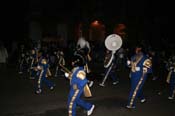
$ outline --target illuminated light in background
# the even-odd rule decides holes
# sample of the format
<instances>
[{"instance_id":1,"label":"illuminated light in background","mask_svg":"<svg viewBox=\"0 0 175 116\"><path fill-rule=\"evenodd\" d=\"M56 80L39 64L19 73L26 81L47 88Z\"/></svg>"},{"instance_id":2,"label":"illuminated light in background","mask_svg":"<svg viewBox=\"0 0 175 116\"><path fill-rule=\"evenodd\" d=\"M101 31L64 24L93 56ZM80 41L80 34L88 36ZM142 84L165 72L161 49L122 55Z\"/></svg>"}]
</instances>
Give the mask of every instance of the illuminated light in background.
<instances>
[{"instance_id":1,"label":"illuminated light in background","mask_svg":"<svg viewBox=\"0 0 175 116\"><path fill-rule=\"evenodd\" d=\"M94 20L96 21L92 22L92 26L98 26L99 25L99 21L98 20Z\"/></svg>"},{"instance_id":2,"label":"illuminated light in background","mask_svg":"<svg viewBox=\"0 0 175 116\"><path fill-rule=\"evenodd\" d=\"M121 24L121 23L117 25L114 29L114 33L115 33L121 36L122 37L124 37L126 34L125 29L126 31L126 27L125 24Z\"/></svg>"}]
</instances>

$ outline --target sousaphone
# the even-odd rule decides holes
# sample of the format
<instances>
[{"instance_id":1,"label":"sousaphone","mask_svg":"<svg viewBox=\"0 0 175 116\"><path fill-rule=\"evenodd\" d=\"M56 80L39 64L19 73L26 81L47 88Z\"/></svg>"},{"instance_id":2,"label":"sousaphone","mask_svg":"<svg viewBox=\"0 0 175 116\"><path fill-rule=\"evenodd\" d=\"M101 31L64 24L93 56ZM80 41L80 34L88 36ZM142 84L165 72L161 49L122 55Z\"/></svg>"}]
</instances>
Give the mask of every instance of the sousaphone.
<instances>
[{"instance_id":1,"label":"sousaphone","mask_svg":"<svg viewBox=\"0 0 175 116\"><path fill-rule=\"evenodd\" d=\"M113 62L114 58L114 55L118 49L120 49L122 45L122 40L120 36L116 34L112 34L108 36L107 37L105 40L105 46L109 52L106 54L104 62L104 67L107 68L108 68L107 74L106 72L104 79L103 77L103 81L98 85L103 86L104 86L104 84L113 66L112 60Z\"/></svg>"},{"instance_id":2,"label":"sousaphone","mask_svg":"<svg viewBox=\"0 0 175 116\"><path fill-rule=\"evenodd\" d=\"M107 37L105 40L105 46L110 52L106 54L104 63L104 67L107 68L110 66L114 57L114 55L119 48L121 48L122 44L122 40L120 36L116 34L112 34L108 36Z\"/></svg>"}]
</instances>

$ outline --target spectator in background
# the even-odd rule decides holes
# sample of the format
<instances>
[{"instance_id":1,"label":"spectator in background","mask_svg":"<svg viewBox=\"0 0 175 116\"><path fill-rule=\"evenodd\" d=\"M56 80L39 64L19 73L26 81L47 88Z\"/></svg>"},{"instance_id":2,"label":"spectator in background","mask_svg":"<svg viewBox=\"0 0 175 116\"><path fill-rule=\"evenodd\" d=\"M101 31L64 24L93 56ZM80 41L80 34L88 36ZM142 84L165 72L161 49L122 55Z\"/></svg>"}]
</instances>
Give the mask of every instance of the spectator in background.
<instances>
[{"instance_id":1,"label":"spectator in background","mask_svg":"<svg viewBox=\"0 0 175 116\"><path fill-rule=\"evenodd\" d=\"M8 53L7 50L3 44L3 43L0 42L0 69L5 69L6 67L8 57Z\"/></svg>"}]
</instances>

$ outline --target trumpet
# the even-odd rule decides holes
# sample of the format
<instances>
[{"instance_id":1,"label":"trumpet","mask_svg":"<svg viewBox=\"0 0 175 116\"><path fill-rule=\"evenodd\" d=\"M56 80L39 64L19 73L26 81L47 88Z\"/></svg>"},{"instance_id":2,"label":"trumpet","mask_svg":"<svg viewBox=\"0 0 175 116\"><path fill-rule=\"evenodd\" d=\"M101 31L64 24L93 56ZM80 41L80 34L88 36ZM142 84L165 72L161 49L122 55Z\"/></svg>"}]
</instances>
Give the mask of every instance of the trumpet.
<instances>
[{"instance_id":1,"label":"trumpet","mask_svg":"<svg viewBox=\"0 0 175 116\"><path fill-rule=\"evenodd\" d=\"M72 72L67 68L61 64L59 64L61 68L61 72L62 70L64 72L66 77L69 79L73 78L72 77Z\"/></svg>"},{"instance_id":2,"label":"trumpet","mask_svg":"<svg viewBox=\"0 0 175 116\"><path fill-rule=\"evenodd\" d=\"M60 64L60 66L62 69L61 70L66 73L71 73L71 71L69 69L64 66Z\"/></svg>"}]
</instances>

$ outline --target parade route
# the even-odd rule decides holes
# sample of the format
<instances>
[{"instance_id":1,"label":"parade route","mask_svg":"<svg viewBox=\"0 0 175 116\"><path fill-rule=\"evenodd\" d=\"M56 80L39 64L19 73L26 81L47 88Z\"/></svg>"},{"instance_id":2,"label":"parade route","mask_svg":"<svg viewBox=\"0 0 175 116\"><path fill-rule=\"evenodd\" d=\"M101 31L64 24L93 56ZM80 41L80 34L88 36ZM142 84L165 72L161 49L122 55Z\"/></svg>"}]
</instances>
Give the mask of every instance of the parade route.
<instances>
[{"instance_id":1,"label":"parade route","mask_svg":"<svg viewBox=\"0 0 175 116\"><path fill-rule=\"evenodd\" d=\"M1 73L1 83L0 108L1 106L0 116L68 116L67 109L67 98L69 90L69 81L63 77L51 78L51 79L56 85L55 90L51 91L45 87L43 94L34 94L34 81L29 79L25 77L20 76L12 66ZM94 84L91 88L92 93L93 97L91 98L85 98L90 102L94 103L96 106L92 116L156 116L175 116L175 100L167 100L168 94L166 88L163 91L162 95L158 95L156 89L157 83L150 78L146 82L144 88L144 94L147 100L146 102L142 104L138 101L135 109L129 109L125 108L127 102L130 86L129 78L128 75L128 71L119 71L119 75L120 81L117 85L112 85L112 82L109 78L106 82L106 87L101 87L99 86L101 75L91 74L95 77ZM77 116L86 116L86 112L81 109L83 108L77 108Z\"/></svg>"}]
</instances>

